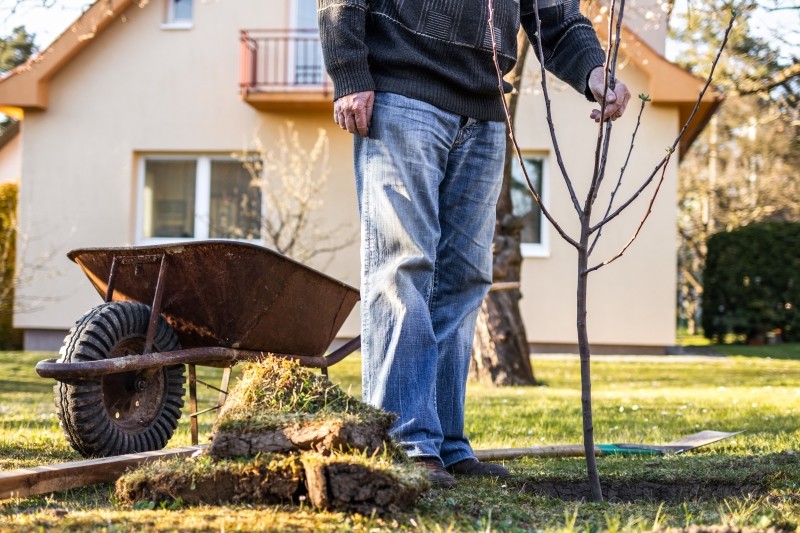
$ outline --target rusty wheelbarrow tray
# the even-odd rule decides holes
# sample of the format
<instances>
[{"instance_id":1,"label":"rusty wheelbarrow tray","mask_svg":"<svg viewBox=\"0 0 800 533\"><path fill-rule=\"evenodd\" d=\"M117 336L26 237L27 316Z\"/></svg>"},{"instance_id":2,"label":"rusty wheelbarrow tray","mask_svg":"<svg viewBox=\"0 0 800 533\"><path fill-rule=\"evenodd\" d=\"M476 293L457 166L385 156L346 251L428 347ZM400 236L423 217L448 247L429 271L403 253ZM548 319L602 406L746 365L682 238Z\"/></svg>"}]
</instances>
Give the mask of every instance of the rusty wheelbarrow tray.
<instances>
[{"instance_id":1,"label":"rusty wheelbarrow tray","mask_svg":"<svg viewBox=\"0 0 800 533\"><path fill-rule=\"evenodd\" d=\"M79 265L105 302L81 316L65 340L58 359L41 360L35 367L39 376L56 379L56 401L60 422L73 446L85 456L102 456L162 449L176 427L183 403L184 365L189 368L190 416L193 444L197 444L196 364L224 368L220 392L217 408L225 401L231 366L240 361L275 356L291 358L308 367L325 369L360 348L360 337L352 340L328 355L324 354L360 297L358 290L269 249L241 242L212 240L150 246L77 249L68 253L69 258Z\"/></svg>"}]
</instances>

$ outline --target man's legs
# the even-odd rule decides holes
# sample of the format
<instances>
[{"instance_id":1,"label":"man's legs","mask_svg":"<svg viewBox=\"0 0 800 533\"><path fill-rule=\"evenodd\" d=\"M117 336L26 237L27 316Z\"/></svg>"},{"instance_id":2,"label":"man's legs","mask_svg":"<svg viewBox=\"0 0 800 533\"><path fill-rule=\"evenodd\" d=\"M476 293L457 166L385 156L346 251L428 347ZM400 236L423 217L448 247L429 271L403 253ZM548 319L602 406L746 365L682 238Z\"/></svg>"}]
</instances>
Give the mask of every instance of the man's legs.
<instances>
[{"instance_id":1,"label":"man's legs","mask_svg":"<svg viewBox=\"0 0 800 533\"><path fill-rule=\"evenodd\" d=\"M440 359L437 371L437 410L443 433L440 455L445 465L449 466L474 456L471 448L464 434L464 404L476 319L482 302L492 282L492 241L494 232L496 204L502 181L505 127L503 123L469 120L462 127L457 141L450 154L445 180L440 189L440 221L441 235L437 249L436 279L431 308L433 328L436 334Z\"/></svg>"},{"instance_id":2,"label":"man's legs","mask_svg":"<svg viewBox=\"0 0 800 533\"><path fill-rule=\"evenodd\" d=\"M463 432L463 401L476 313L491 281L491 240L494 224L494 209L501 179L503 125L498 123L461 122L461 117L395 94L377 93L369 137L355 139L357 185L362 226L362 318L363 394L366 401L400 416L391 433L411 457L442 457L448 465L473 455Z\"/></svg>"}]
</instances>

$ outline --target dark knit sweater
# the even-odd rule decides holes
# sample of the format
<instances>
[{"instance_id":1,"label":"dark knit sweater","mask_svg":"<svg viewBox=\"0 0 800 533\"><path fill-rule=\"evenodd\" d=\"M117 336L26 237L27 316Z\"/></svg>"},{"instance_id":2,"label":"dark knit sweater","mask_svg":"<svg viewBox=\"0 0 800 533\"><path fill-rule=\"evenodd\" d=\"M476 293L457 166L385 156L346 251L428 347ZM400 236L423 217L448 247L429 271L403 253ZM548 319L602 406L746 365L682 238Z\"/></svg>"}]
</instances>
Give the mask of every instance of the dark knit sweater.
<instances>
[{"instance_id":1,"label":"dark knit sweater","mask_svg":"<svg viewBox=\"0 0 800 533\"><path fill-rule=\"evenodd\" d=\"M497 76L492 58L491 34L488 27L488 0L317 0L319 25L326 68L334 83L334 99L351 93L372 90L391 92L417 99L458 114L484 120L505 120L498 92ZM545 68L593 101L586 84L590 71L604 62L605 58L591 23L579 12L579 0L539 0ZM494 7L495 37L498 51L498 62L504 74L512 68L516 60L516 34L521 23L535 44L534 0L492 0Z\"/></svg>"}]
</instances>

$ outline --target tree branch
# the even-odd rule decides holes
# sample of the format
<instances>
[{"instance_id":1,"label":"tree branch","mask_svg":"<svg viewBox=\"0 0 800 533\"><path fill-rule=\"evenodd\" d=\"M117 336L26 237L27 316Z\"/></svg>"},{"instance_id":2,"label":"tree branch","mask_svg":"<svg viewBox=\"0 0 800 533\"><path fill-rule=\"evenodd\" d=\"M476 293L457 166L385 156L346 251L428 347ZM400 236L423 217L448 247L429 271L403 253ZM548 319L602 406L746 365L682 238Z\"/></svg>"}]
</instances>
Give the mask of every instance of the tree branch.
<instances>
[{"instance_id":1,"label":"tree branch","mask_svg":"<svg viewBox=\"0 0 800 533\"><path fill-rule=\"evenodd\" d=\"M583 211L589 221L592 208L600 187L605 176L605 172L612 128L611 119L599 122L597 141L595 152L595 160L592 179ZM604 65L604 81L603 98L600 109L600 117L604 116L606 107L605 95L609 89L614 90L616 82L615 77L616 67L621 36L621 25L624 9L624 0L620 4L619 16L616 25L616 34L610 30L614 24L615 0L612 0L609 10L606 65ZM612 35L614 35L614 42L612 46Z\"/></svg>"},{"instance_id":2,"label":"tree branch","mask_svg":"<svg viewBox=\"0 0 800 533\"><path fill-rule=\"evenodd\" d=\"M639 95L642 101L639 112L637 116L637 122L631 137L631 140L628 152L625 160L621 168L618 180L610 196L609 202L604 217L607 217L612 208L614 200L621 186L624 174L631 157L635 144L635 139L641 124L641 119L645 106L649 99L643 95ZM593 241L589 249L589 255L591 255L602 233L602 227L594 237Z\"/></svg>"},{"instance_id":3,"label":"tree branch","mask_svg":"<svg viewBox=\"0 0 800 533\"><path fill-rule=\"evenodd\" d=\"M697 112L705 94L713 78L714 73L722 53L726 45L735 20L737 13L734 11L727 27L720 47L712 64L709 74L690 115L672 144L667 150L667 155L660 161L652 172L637 191L617 209L612 214L605 217L595 225L590 228L589 233L593 233L615 218L623 211L650 185L660 169L665 166L671 155L676 149L679 143Z\"/></svg>"},{"instance_id":4,"label":"tree branch","mask_svg":"<svg viewBox=\"0 0 800 533\"><path fill-rule=\"evenodd\" d=\"M541 83L546 111L546 119L558 166L568 190L571 200L576 211L579 216L583 216L583 212L579 203L574 187L567 171L561 154L555 129L552 117L551 102L547 86L544 59L543 46L541 40L541 21L539 15L538 1L534 0L536 28L536 44L540 67ZM490 10L493 1L489 0ZM498 69L496 59L495 55L495 64ZM491 29L493 33L493 27Z\"/></svg>"},{"instance_id":5,"label":"tree branch","mask_svg":"<svg viewBox=\"0 0 800 533\"><path fill-rule=\"evenodd\" d=\"M589 268L586 271L587 274L597 270L602 267L612 263L624 255L627 250L633 243L640 233L645 223L652 211L654 203L664 181L667 167L671 154L670 152L667 157L662 169L661 175L650 201L646 212L633 235L621 250L613 257L599 264Z\"/></svg>"},{"instance_id":6,"label":"tree branch","mask_svg":"<svg viewBox=\"0 0 800 533\"><path fill-rule=\"evenodd\" d=\"M557 222L544 204L537 190L533 185L523 162L521 151L514 134L513 123L507 105L503 88L503 80L497 57L497 49L494 28L494 12L492 0L488 0L489 12L489 26L492 42L493 60L498 79L498 85L508 127L509 137L514 147L519 165L522 171L533 197L543 214L564 240L577 249L579 245L576 240L570 237ZM573 203L580 214L580 208L570 181L563 166L557 147L556 152L566 182L568 186ZM551 115L548 100L547 107L547 113L553 139L555 141ZM537 33L538 46L541 52L540 29ZM543 71L542 85L546 89ZM538 24L538 10L537 12L537 26Z\"/></svg>"}]
</instances>

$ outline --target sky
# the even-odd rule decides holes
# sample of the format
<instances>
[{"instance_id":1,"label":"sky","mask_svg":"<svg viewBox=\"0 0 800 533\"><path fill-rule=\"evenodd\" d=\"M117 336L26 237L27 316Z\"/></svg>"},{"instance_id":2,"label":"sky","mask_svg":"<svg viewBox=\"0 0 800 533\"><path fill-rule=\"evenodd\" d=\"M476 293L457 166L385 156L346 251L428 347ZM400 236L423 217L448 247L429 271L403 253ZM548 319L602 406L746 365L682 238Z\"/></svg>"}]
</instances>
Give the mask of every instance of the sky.
<instances>
[{"instance_id":1,"label":"sky","mask_svg":"<svg viewBox=\"0 0 800 533\"><path fill-rule=\"evenodd\" d=\"M15 26L24 25L29 33L36 34L35 42L40 49L44 49L75 21L80 15L84 8L92 4L92 0L25 0L15 13L11 14L11 9L17 0L0 0L0 35L9 35ZM44 2L55 5L49 8L41 7Z\"/></svg>"},{"instance_id":2,"label":"sky","mask_svg":"<svg viewBox=\"0 0 800 533\"><path fill-rule=\"evenodd\" d=\"M787 58L800 56L800 9L789 9L769 11L760 7L748 16L748 22L751 30L754 35L765 37L770 40L779 48L781 55ZM701 0L674 0L674 5L671 20L674 22L680 20L680 16L685 14L689 4L703 2ZM798 5L798 0L758 0L760 6L776 6L785 8ZM676 55L680 53L680 47L668 42L667 51L667 58L674 60ZM774 35L782 35L787 42L779 43L774 41Z\"/></svg>"}]
</instances>

